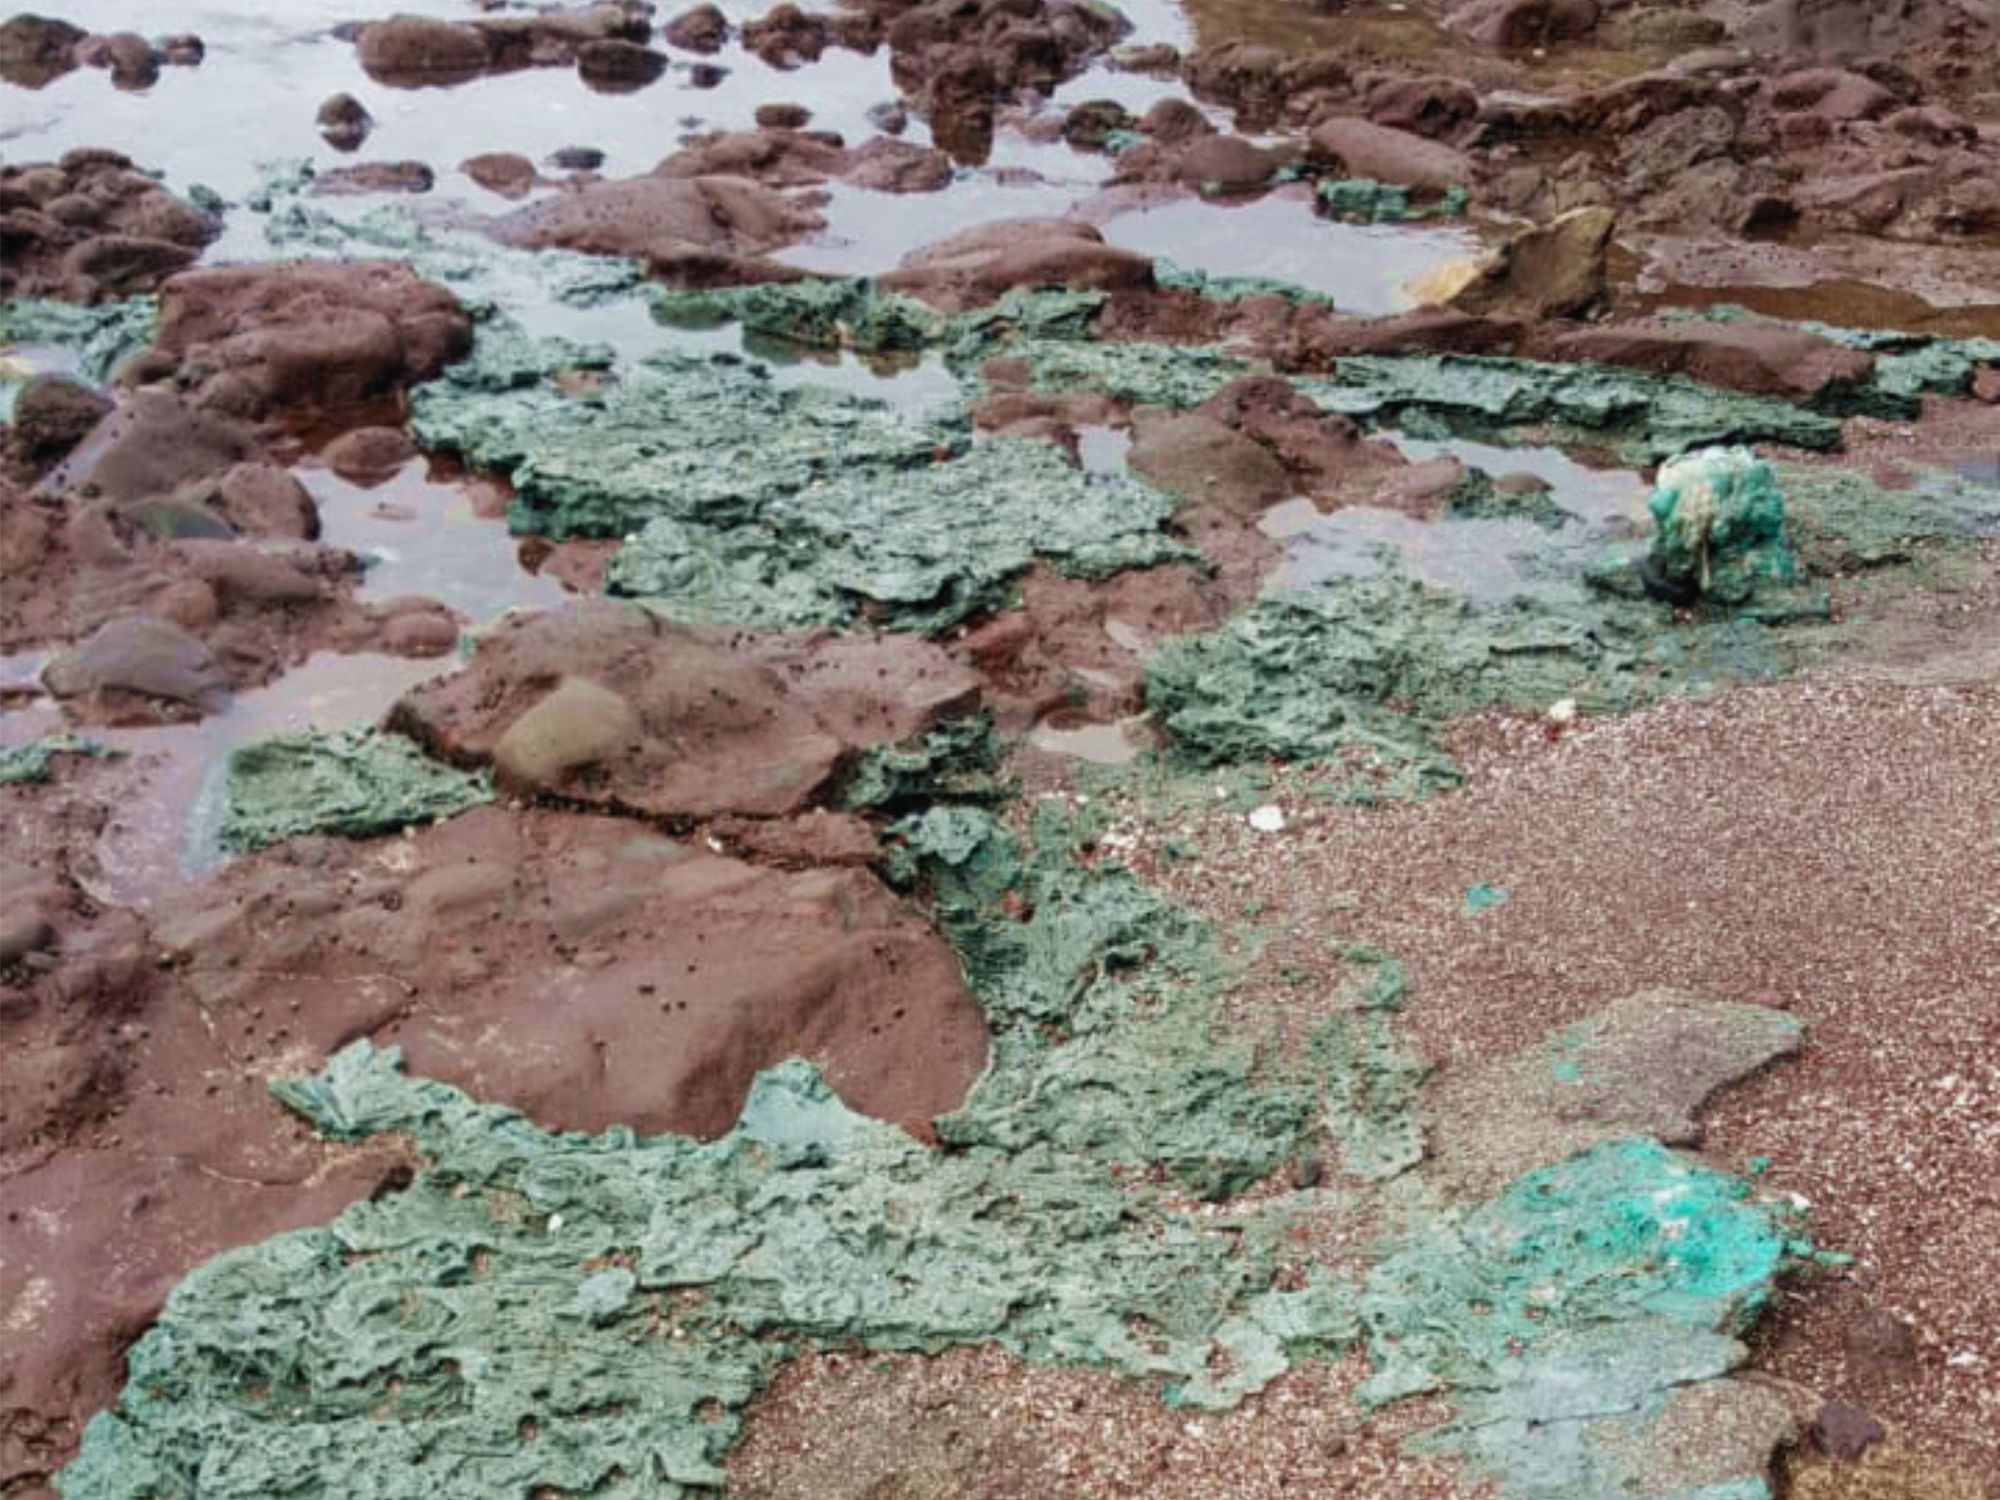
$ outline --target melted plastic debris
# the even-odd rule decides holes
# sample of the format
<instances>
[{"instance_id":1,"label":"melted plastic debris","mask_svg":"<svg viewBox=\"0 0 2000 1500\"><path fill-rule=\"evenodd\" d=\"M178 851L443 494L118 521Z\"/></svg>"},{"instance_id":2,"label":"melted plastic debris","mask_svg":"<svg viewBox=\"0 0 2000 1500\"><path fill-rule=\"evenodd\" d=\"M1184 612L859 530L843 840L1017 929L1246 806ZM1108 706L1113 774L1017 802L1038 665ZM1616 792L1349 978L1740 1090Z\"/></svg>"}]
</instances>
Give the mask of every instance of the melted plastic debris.
<instances>
[{"instance_id":1,"label":"melted plastic debris","mask_svg":"<svg viewBox=\"0 0 2000 1500\"><path fill-rule=\"evenodd\" d=\"M938 1121L941 1138L956 1145L1016 1152L1045 1147L1133 1166L1161 1166L1202 1197L1227 1197L1267 1176L1296 1152L1314 1113L1312 1090L1302 1077L1258 1087L1259 1050L1223 1028L1214 1002L1223 976L1209 929L1119 869L1082 869L1069 859L1060 829L1045 819L1028 857L990 815L967 808L934 808L899 828L907 843L903 875L922 878L934 898L940 928L957 949L994 1034L989 1067L960 1110Z\"/></svg>"},{"instance_id":2,"label":"melted plastic debris","mask_svg":"<svg viewBox=\"0 0 2000 1500\"><path fill-rule=\"evenodd\" d=\"M834 389L779 385L765 367L734 356L652 355L580 381L564 378L601 351L535 343L503 325L480 331L472 360L415 394L411 424L421 440L511 479L513 529L554 537L624 537L607 577L611 591L643 599L676 619L778 628L866 623L931 632L1007 601L1012 580L1038 556L1077 576L1096 577L1188 556L1161 532L1175 508L1172 498L1129 475L1081 471L1048 444L1002 438L975 445L963 406L922 417Z\"/></svg>"},{"instance_id":3,"label":"melted plastic debris","mask_svg":"<svg viewBox=\"0 0 2000 1500\"><path fill-rule=\"evenodd\" d=\"M1156 258L1154 265L1155 282L1162 289L1191 291L1211 300L1232 304L1253 296L1277 296L1294 305L1336 306L1335 299L1331 294L1272 277L1226 275L1184 268L1164 258Z\"/></svg>"},{"instance_id":4,"label":"melted plastic debris","mask_svg":"<svg viewBox=\"0 0 2000 1500\"><path fill-rule=\"evenodd\" d=\"M54 759L60 755L75 755L102 758L116 753L107 747L90 739L64 734L60 734L17 745L0 747L0 785L43 784L51 779Z\"/></svg>"},{"instance_id":5,"label":"melted plastic debris","mask_svg":"<svg viewBox=\"0 0 2000 1500\"><path fill-rule=\"evenodd\" d=\"M1447 1389L1460 1417L1428 1440L1494 1470L1520 1500L1656 1493L1623 1482L1632 1465L1595 1438L1608 1421L1645 1435L1672 1386L1711 1381L1741 1356L1730 1334L1753 1318L1794 1246L1744 1186L1639 1140L1621 1140L1529 1175L1472 1209L1426 1208L1362 1290L1286 1262L1293 1200L1283 1194L1222 1214L1186 1212L1142 1167L1161 1167L1199 1191L1222 1195L1265 1177L1325 1129L1362 1178L1401 1174L1422 1154L1415 1095L1423 1070L1390 1031L1402 970L1379 954L1353 952L1361 995L1288 1072L1222 1025L1214 1003L1220 971L1208 929L1117 868L1079 866L1068 848L1084 831L1045 813L1026 851L987 813L942 805L900 826L902 874L927 886L996 1030L990 1066L964 1110L940 1122L946 1153L847 1110L806 1063L788 1062L758 1078L736 1127L719 1141L546 1133L517 1113L402 1074L397 1053L355 1043L316 1077L277 1085L279 1099L337 1140L402 1132L425 1163L405 1189L350 1209L332 1223L220 1256L186 1279L135 1349L120 1405L94 1419L60 1487L67 1500L234 1500L331 1492L397 1500L452 1494L588 1493L618 1483L672 1499L716 1490L745 1405L781 1363L806 1346L927 1352L990 1341L1028 1360L1153 1378L1170 1404L1227 1408L1301 1359L1331 1358L1366 1335L1379 1370L1370 1399ZM1588 1492L1577 1475L1620 1482Z\"/></svg>"},{"instance_id":6,"label":"melted plastic debris","mask_svg":"<svg viewBox=\"0 0 2000 1500\"><path fill-rule=\"evenodd\" d=\"M615 378L573 395L547 381L520 384L511 374L534 364L511 340L499 350L508 379L487 372L487 345L482 335L468 364L414 393L411 426L422 442L509 477L516 493L509 519L515 530L558 538L622 536L660 515L730 526L750 522L764 505L818 480L853 470L875 474L927 465L965 442L963 433L893 411L882 403L821 389L780 387L765 368L737 357L659 354L619 368Z\"/></svg>"},{"instance_id":7,"label":"melted plastic debris","mask_svg":"<svg viewBox=\"0 0 2000 1500\"><path fill-rule=\"evenodd\" d=\"M1633 1464L1638 1437L1689 1387L1718 1380L1748 1356L1736 1337L1761 1313L1778 1275L1806 1252L1784 1210L1751 1200L1747 1184L1678 1156L1648 1138L1629 1138L1600 1144L1561 1163L1533 1171L1463 1216L1445 1215L1423 1227L1369 1275L1362 1306L1376 1372L1360 1391L1365 1402L1380 1404L1422 1391L1449 1390L1458 1410L1453 1422L1423 1439L1424 1447L1460 1454L1499 1481L1508 1500L1592 1500L1605 1495L1666 1496L1684 1486L1657 1487ZM1767 1493L1754 1475L1746 1495Z\"/></svg>"},{"instance_id":8,"label":"melted plastic debris","mask_svg":"<svg viewBox=\"0 0 2000 1500\"><path fill-rule=\"evenodd\" d=\"M1668 317L1732 323L1762 323L1791 327L1876 356L1873 375L1865 388L1850 399L1854 410L1894 421L1918 417L1923 395L1961 396L1967 392L1981 366L2000 366L2000 340L1978 337L1961 339L1890 330L1844 328L1810 320L1796 323L1764 317L1739 306L1723 305L1705 308L1670 311Z\"/></svg>"},{"instance_id":9,"label":"melted plastic debris","mask_svg":"<svg viewBox=\"0 0 2000 1500\"><path fill-rule=\"evenodd\" d=\"M1399 791L1416 792L1456 784L1456 770L1433 743L1438 722L1495 705L1536 712L1565 697L1604 707L1630 706L1670 687L1682 648L1648 607L1612 599L1563 608L1526 598L1478 608L1456 593L1390 575L1334 581L1294 592L1268 594L1215 632L1165 642L1148 662L1148 701L1181 758L1201 766L1268 758L1312 761L1364 756L1400 774Z\"/></svg>"},{"instance_id":10,"label":"melted plastic debris","mask_svg":"<svg viewBox=\"0 0 2000 1500\"><path fill-rule=\"evenodd\" d=\"M1329 379L1297 382L1326 409L1403 429L1416 436L1445 435L1506 437L1531 428L1549 429L1554 438L1618 442L1637 462L1653 462L1696 448L1726 444L1771 442L1809 450L1829 450L1839 445L1840 427L1837 418L1777 400L1736 394L1679 377L1647 375L1595 365L1560 365L1490 356L1358 356L1339 360Z\"/></svg>"},{"instance_id":11,"label":"melted plastic debris","mask_svg":"<svg viewBox=\"0 0 2000 1500\"><path fill-rule=\"evenodd\" d=\"M613 560L606 579L612 592L642 599L675 619L781 628L865 623L933 633L1011 601L1011 582L1039 556L1069 575L1098 578L1191 555L1161 533L1176 508L1173 498L1128 475L1080 470L1048 443L1004 438L980 443L960 458L916 468L839 468L775 496L745 516L663 515L636 532Z\"/></svg>"},{"instance_id":12,"label":"melted plastic debris","mask_svg":"<svg viewBox=\"0 0 2000 1500\"><path fill-rule=\"evenodd\" d=\"M1336 1016L1313 1036L1308 1049L1323 1092L1324 1120L1339 1146L1344 1169L1364 1181L1381 1182L1398 1176L1422 1161L1426 1134L1417 1107L1419 1090L1430 1067L1397 1030L1394 1021L1407 993L1406 973L1398 961L1376 950L1359 948L1346 953L1347 962L1369 978L1360 988L1358 1005Z\"/></svg>"},{"instance_id":13,"label":"melted plastic debris","mask_svg":"<svg viewBox=\"0 0 2000 1500\"><path fill-rule=\"evenodd\" d=\"M853 810L897 811L937 801L987 801L1006 795L1010 787L997 775L1007 748L985 714L969 714L949 721L923 735L900 744L874 747L863 752L841 790L840 805Z\"/></svg>"},{"instance_id":14,"label":"melted plastic debris","mask_svg":"<svg viewBox=\"0 0 2000 1500\"><path fill-rule=\"evenodd\" d=\"M1051 393L1098 393L1129 404L1184 408L1198 405L1224 386L1254 372L1250 364L1213 348L1023 338L1006 347L1005 354L1026 360L1035 389Z\"/></svg>"},{"instance_id":15,"label":"melted plastic debris","mask_svg":"<svg viewBox=\"0 0 2000 1500\"><path fill-rule=\"evenodd\" d=\"M31 346L57 346L72 353L74 362L69 371L94 384L104 384L127 358L152 344L157 322L157 300L149 295L89 306L35 299L0 302L0 344Z\"/></svg>"},{"instance_id":16,"label":"melted plastic debris","mask_svg":"<svg viewBox=\"0 0 2000 1500\"><path fill-rule=\"evenodd\" d=\"M943 314L914 298L881 291L871 278L856 277L762 284L706 290L656 290L652 296L653 316L671 326L706 326L733 321L752 334L807 348L848 349L866 354L939 350L954 369L969 369L1000 344L1014 338L1086 339L1107 298L1101 291L1060 288L1011 288L988 306L957 314Z\"/></svg>"},{"instance_id":17,"label":"melted plastic debris","mask_svg":"<svg viewBox=\"0 0 2000 1500\"><path fill-rule=\"evenodd\" d=\"M1026 856L988 815L937 808L909 828L908 861L929 880L998 1032L990 1070L966 1110L942 1123L959 1149L943 1155L845 1109L808 1065L792 1061L760 1077L734 1130L717 1142L543 1133L518 1114L400 1074L397 1055L358 1042L313 1079L279 1085L279 1096L323 1132L341 1140L404 1131L429 1164L406 1190L351 1209L332 1224L223 1256L188 1278L132 1356L121 1406L95 1420L61 1488L68 1500L307 1493L337 1472L342 1493L379 1498L593 1490L617 1473L664 1497L715 1487L743 1406L773 1368L803 1343L918 1351L994 1341L1029 1360L1158 1377L1173 1404L1227 1407L1302 1357L1332 1356L1359 1335L1351 1291L1315 1275L1279 1282L1283 1214L1188 1215L1124 1166L1159 1163L1216 1192L1257 1179L1294 1151L1314 1112L1310 1088L1254 1083L1251 1048L1221 1032L1212 1007L1215 960L1206 929L1121 872L1080 869L1059 842ZM1008 890L1033 907L1023 922L997 910Z\"/></svg>"},{"instance_id":18,"label":"melted plastic debris","mask_svg":"<svg viewBox=\"0 0 2000 1500\"><path fill-rule=\"evenodd\" d=\"M882 352L923 349L936 344L947 318L915 299L879 291L871 279L858 277L765 283L708 290L658 290L653 295L653 316L672 326L706 326L733 321L754 333L813 348Z\"/></svg>"},{"instance_id":19,"label":"melted plastic debris","mask_svg":"<svg viewBox=\"0 0 2000 1500\"><path fill-rule=\"evenodd\" d=\"M1380 224L1418 222L1442 218L1463 217L1470 199L1467 190L1457 185L1432 194L1367 178L1320 181L1315 192L1331 217L1348 222Z\"/></svg>"},{"instance_id":20,"label":"melted plastic debris","mask_svg":"<svg viewBox=\"0 0 2000 1500\"><path fill-rule=\"evenodd\" d=\"M242 854L297 835L326 832L360 839L447 817L494 799L487 775L462 772L429 759L414 743L400 736L364 729L333 733L313 731L278 735L234 748L227 763L220 841L225 850Z\"/></svg>"},{"instance_id":21,"label":"melted plastic debris","mask_svg":"<svg viewBox=\"0 0 2000 1500\"><path fill-rule=\"evenodd\" d=\"M1648 507L1657 525L1648 556L1649 573L1673 594L1733 605L1744 604L1763 583L1790 585L1797 571L1787 534L1784 500L1771 466L1743 447L1692 452L1662 464Z\"/></svg>"},{"instance_id":22,"label":"melted plastic debris","mask_svg":"<svg viewBox=\"0 0 2000 1500\"><path fill-rule=\"evenodd\" d=\"M1834 570L1876 566L1908 560L1920 543L1945 543L2000 534L2000 484L1978 483L1958 474L1929 470L1918 472L1905 489L1886 489L1852 469L1787 464L1777 470L1800 557L1816 569Z\"/></svg>"}]
</instances>

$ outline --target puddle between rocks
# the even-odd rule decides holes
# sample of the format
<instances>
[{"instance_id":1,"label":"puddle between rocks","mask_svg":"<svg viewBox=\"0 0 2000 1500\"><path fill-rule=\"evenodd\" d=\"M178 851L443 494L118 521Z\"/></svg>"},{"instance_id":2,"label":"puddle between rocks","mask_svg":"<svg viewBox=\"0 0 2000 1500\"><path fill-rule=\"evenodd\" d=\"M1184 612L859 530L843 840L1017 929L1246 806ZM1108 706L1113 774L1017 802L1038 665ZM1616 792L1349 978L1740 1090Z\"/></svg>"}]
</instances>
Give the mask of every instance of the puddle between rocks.
<instances>
[{"instance_id":1,"label":"puddle between rocks","mask_svg":"<svg viewBox=\"0 0 2000 1500\"><path fill-rule=\"evenodd\" d=\"M1072 724L1052 717L1033 728L1027 738L1028 745L1039 750L1097 765L1123 765L1133 762L1146 748L1134 722L1098 723L1083 721Z\"/></svg>"},{"instance_id":2,"label":"puddle between rocks","mask_svg":"<svg viewBox=\"0 0 2000 1500\"><path fill-rule=\"evenodd\" d=\"M235 694L221 710L190 724L87 730L84 736L133 759L135 781L100 834L90 859L78 862L79 881L96 901L143 908L218 864L223 857L217 841L221 776L232 747L273 734L307 729L336 730L378 723L403 692L458 667L456 658L409 659L369 653L346 655L321 651L266 686ZM68 727L58 706L43 700L0 716L0 746L19 744L63 731ZM0 663L0 681L8 678L16 657Z\"/></svg>"},{"instance_id":3,"label":"puddle between rocks","mask_svg":"<svg viewBox=\"0 0 2000 1500\"><path fill-rule=\"evenodd\" d=\"M856 143L875 133L866 111L897 96L885 48L870 57L834 48L808 69L784 73L732 43L710 58L669 51L677 65L650 87L626 94L592 92L571 68L547 67L484 76L451 88L399 89L376 83L360 68L353 44L333 35L333 27L377 14L342 0L287 0L268 9L197 3L149 4L142 25L151 35L191 32L202 37L208 52L199 67L167 67L150 90L121 93L99 70L80 68L34 92L7 88L9 122L0 134L11 158L52 159L75 147L98 146L124 152L181 191L198 182L236 199L256 184L260 162L304 157L323 169L363 161L422 160L438 174L437 197L462 197L489 211L506 205L458 173L458 163L481 152L514 151L540 163L562 147L584 145L605 151L605 175L642 173L678 148L682 134L751 127L758 103L793 98L814 110L813 128L839 131ZM358 152L337 153L319 138L314 117L321 101L343 90L361 100L377 124ZM99 33L135 25L132 8L116 0L66 0L37 10ZM379 11L463 21L472 11L455 0L402 0ZM694 60L728 70L715 87L696 87L688 68ZM909 139L928 140L922 124L912 120Z\"/></svg>"},{"instance_id":4,"label":"puddle between rocks","mask_svg":"<svg viewBox=\"0 0 2000 1500\"><path fill-rule=\"evenodd\" d=\"M297 475L319 505L323 542L355 552L368 564L358 595L365 600L424 594L475 620L485 620L510 609L541 609L559 606L569 594L555 579L525 569L504 523L505 496L494 486L478 479L453 482L432 479L427 460L415 459L388 481L371 487L355 484L323 469L300 469Z\"/></svg>"},{"instance_id":5,"label":"puddle between rocks","mask_svg":"<svg viewBox=\"0 0 2000 1500\"><path fill-rule=\"evenodd\" d=\"M1422 440L1387 432L1382 434L1415 463L1447 455L1490 477L1529 476L1550 486L1542 497L1571 517L1561 526L1546 526L1525 515L1441 515L1428 519L1381 507L1355 506L1325 514L1303 497L1282 502L1262 515L1258 529L1284 545L1285 554L1272 582L1281 591L1309 589L1330 580L1368 578L1395 572L1460 592L1475 603L1500 603L1521 597L1552 603L1578 600L1586 592L1581 562L1610 539L1643 535L1652 526L1645 504L1650 488L1642 473L1625 469L1591 469L1555 448L1510 448L1459 440Z\"/></svg>"},{"instance_id":6,"label":"puddle between rocks","mask_svg":"<svg viewBox=\"0 0 2000 1500\"><path fill-rule=\"evenodd\" d=\"M1310 198L1279 191L1256 201L1230 204L1190 200L1123 213L1100 225L1107 242L1168 260L1182 268L1220 276L1269 278L1327 294L1342 311L1365 314L1388 314L1411 306L1409 283L1446 264L1478 254L1479 237L1466 226L1404 227L1346 224L1315 215Z\"/></svg>"}]
</instances>

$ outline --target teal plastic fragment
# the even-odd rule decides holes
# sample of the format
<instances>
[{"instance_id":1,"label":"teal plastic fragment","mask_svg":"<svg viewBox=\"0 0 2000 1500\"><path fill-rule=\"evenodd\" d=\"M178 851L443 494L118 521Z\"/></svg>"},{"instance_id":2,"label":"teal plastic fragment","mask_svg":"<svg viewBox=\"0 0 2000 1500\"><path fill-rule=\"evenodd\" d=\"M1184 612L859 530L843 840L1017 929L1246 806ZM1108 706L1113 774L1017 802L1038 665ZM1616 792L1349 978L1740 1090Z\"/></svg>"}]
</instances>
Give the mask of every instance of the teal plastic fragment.
<instances>
[{"instance_id":1,"label":"teal plastic fragment","mask_svg":"<svg viewBox=\"0 0 2000 1500\"><path fill-rule=\"evenodd\" d=\"M1479 882L1468 888L1464 898L1464 911L1467 916L1477 916L1502 904L1508 899L1508 891L1484 882Z\"/></svg>"},{"instance_id":2,"label":"teal plastic fragment","mask_svg":"<svg viewBox=\"0 0 2000 1500\"><path fill-rule=\"evenodd\" d=\"M1687 1389L1718 1380L1747 1356L1737 1338L1765 1307L1778 1277L1805 1252L1788 1211L1753 1199L1742 1181L1701 1166L1646 1138L1611 1141L1518 1179L1484 1205L1427 1224L1370 1273L1361 1305L1375 1371L1359 1392L1373 1406L1425 1391L1448 1390L1457 1412L1451 1422L1419 1439L1426 1451L1453 1453L1498 1481L1506 1500L1594 1500L1607 1495L1661 1496L1633 1466L1639 1439Z\"/></svg>"}]
</instances>

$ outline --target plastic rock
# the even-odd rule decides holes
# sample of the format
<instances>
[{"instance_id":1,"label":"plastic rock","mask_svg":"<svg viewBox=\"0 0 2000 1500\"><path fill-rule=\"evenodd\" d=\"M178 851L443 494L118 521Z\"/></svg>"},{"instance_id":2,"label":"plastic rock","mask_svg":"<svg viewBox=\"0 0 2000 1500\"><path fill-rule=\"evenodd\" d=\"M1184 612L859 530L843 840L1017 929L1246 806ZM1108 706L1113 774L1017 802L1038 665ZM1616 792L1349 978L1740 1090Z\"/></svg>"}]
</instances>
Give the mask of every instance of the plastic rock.
<instances>
[{"instance_id":1,"label":"plastic rock","mask_svg":"<svg viewBox=\"0 0 2000 1500\"><path fill-rule=\"evenodd\" d=\"M1771 467L1744 447L1699 451L1663 464L1648 506L1658 527L1646 564L1646 580L1654 590L1677 600L1707 599L1726 604L1745 603L1761 582L1790 583L1796 570L1785 527L1784 503Z\"/></svg>"}]
</instances>

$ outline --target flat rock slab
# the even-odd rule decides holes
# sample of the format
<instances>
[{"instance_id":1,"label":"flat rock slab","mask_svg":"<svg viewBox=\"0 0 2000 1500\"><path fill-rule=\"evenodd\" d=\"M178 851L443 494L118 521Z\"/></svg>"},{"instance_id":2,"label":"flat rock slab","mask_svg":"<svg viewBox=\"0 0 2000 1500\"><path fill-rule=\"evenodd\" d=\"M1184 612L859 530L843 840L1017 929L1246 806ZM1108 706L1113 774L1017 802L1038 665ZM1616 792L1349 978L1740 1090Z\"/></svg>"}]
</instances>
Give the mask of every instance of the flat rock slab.
<instances>
[{"instance_id":1,"label":"flat rock slab","mask_svg":"<svg viewBox=\"0 0 2000 1500\"><path fill-rule=\"evenodd\" d=\"M781 817L803 812L829 792L857 750L910 738L978 702L978 680L936 647L910 637L809 636L767 637L675 625L638 606L593 602L538 615L510 618L484 637L466 670L410 692L393 711L391 724L452 762L493 767L503 787L586 805L668 818Z\"/></svg>"},{"instance_id":2,"label":"flat rock slab","mask_svg":"<svg viewBox=\"0 0 2000 1500\"><path fill-rule=\"evenodd\" d=\"M215 883L162 913L155 933L202 1012L231 1030L264 1008L272 972L284 972L293 1041L317 1058L360 1035L401 1045L412 1070L521 1109L546 1128L721 1135L736 1119L755 1073L794 1056L814 1061L851 1106L928 1137L932 1118L957 1106L985 1062L986 1023L949 946L866 869L780 871L714 855L614 819L487 807L402 840L361 844L297 841L229 866Z\"/></svg>"}]
</instances>

